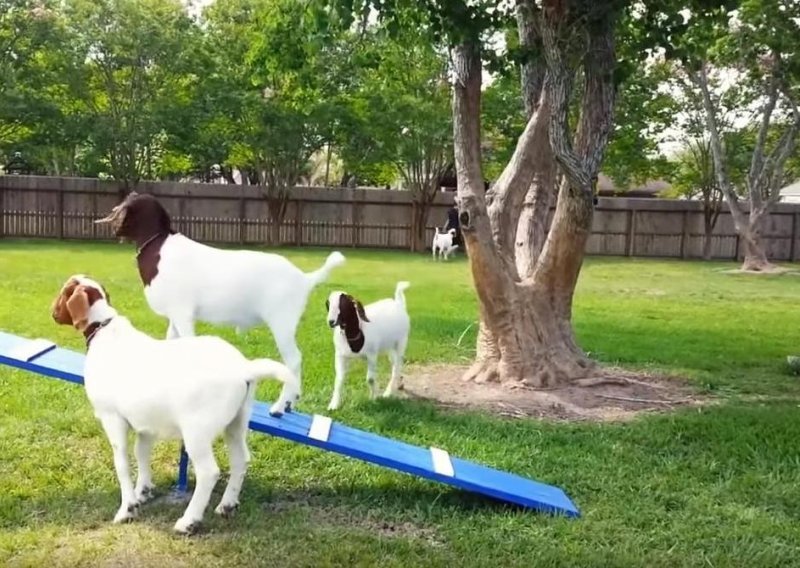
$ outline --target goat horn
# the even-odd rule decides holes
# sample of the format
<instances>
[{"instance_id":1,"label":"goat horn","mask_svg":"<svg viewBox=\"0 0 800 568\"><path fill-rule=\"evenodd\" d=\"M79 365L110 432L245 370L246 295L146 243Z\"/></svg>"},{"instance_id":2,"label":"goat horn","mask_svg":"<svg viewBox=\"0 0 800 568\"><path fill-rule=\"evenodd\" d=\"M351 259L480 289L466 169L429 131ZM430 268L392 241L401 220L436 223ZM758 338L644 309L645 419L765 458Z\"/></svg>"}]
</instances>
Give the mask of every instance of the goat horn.
<instances>
[{"instance_id":1,"label":"goat horn","mask_svg":"<svg viewBox=\"0 0 800 568\"><path fill-rule=\"evenodd\" d=\"M110 213L105 217L101 219L94 220L94 224L100 224L113 222L119 215L119 207L114 207Z\"/></svg>"}]
</instances>

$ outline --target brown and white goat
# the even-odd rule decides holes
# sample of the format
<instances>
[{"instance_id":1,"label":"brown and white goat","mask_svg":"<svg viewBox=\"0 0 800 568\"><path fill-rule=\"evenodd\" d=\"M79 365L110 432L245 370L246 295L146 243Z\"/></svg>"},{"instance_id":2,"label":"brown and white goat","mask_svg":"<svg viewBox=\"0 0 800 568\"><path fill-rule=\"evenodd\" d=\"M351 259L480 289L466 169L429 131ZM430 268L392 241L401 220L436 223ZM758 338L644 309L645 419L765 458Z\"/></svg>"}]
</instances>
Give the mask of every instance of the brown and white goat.
<instances>
[{"instance_id":1,"label":"brown and white goat","mask_svg":"<svg viewBox=\"0 0 800 568\"><path fill-rule=\"evenodd\" d=\"M348 359L363 357L367 359L367 382L370 388L370 394L373 399L378 396L378 388L376 382L377 360L381 353L386 352L392 364L391 378L383 394L384 397L392 396L402 387L401 370L410 331L410 320L406 307L404 292L409 286L408 281L397 282L394 298L385 298L364 306L352 296L341 291L332 292L326 302L328 324L333 330L333 339L335 354L335 378L334 389L328 410L336 410L340 405L344 380L347 372Z\"/></svg>"},{"instance_id":2,"label":"brown and white goat","mask_svg":"<svg viewBox=\"0 0 800 568\"><path fill-rule=\"evenodd\" d=\"M296 342L296 330L313 288L326 280L333 269L346 261L339 251L333 251L319 269L306 274L282 255L250 250L225 250L197 242L174 230L168 212L153 195L131 192L108 216L95 222L111 225L115 236L134 243L137 248L136 258L148 305L156 313L169 319L167 338L193 336L196 321L235 326L238 333L265 322L272 333L281 357L302 383L301 373L302 357Z\"/></svg>"},{"instance_id":3,"label":"brown and white goat","mask_svg":"<svg viewBox=\"0 0 800 568\"><path fill-rule=\"evenodd\" d=\"M196 472L197 484L186 510L173 528L180 533L193 533L201 522L220 472L213 451L213 443L222 433L229 451L230 478L215 512L226 517L236 509L250 458L246 438L254 391L258 381L271 377L283 382L288 394L273 405L271 412L280 415L298 387L296 378L287 366L269 359L248 359L229 343L215 336L186 337L170 340L156 339L138 330L110 304L108 295L100 284L84 275L74 275L67 279L52 304L51 315L57 324L73 326L86 337L87 351L84 366L85 392L109 440L121 495L121 505L114 519L115 523L131 520L153 493L150 460L154 442L164 439L181 439ZM129 429L136 433L134 450L139 476L133 486L127 453Z\"/></svg>"}]
</instances>

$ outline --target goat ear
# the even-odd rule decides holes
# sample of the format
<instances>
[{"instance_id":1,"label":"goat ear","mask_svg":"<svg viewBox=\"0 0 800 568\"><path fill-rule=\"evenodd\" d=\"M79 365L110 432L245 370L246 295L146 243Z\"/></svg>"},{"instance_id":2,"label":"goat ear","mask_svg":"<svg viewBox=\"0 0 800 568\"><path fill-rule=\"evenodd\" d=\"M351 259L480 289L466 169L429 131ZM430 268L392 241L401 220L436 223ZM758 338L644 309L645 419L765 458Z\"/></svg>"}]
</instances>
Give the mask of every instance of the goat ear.
<instances>
[{"instance_id":1,"label":"goat ear","mask_svg":"<svg viewBox=\"0 0 800 568\"><path fill-rule=\"evenodd\" d=\"M83 328L88 320L88 314L90 306L90 300L85 286L77 286L70 297L66 301L66 308L72 320L73 326L79 329Z\"/></svg>"},{"instance_id":2,"label":"goat ear","mask_svg":"<svg viewBox=\"0 0 800 568\"><path fill-rule=\"evenodd\" d=\"M66 303L72 295L78 284L77 280L71 279L63 285L57 296L53 301L51 307L51 316L56 323L63 325L72 325L73 323L71 316L67 308Z\"/></svg>"},{"instance_id":3,"label":"goat ear","mask_svg":"<svg viewBox=\"0 0 800 568\"><path fill-rule=\"evenodd\" d=\"M370 321L367 317L363 306L361 302L355 299L354 303L356 308L356 310L360 318L364 321L368 322Z\"/></svg>"},{"instance_id":4,"label":"goat ear","mask_svg":"<svg viewBox=\"0 0 800 568\"><path fill-rule=\"evenodd\" d=\"M105 287L101 285L103 292L105 296L106 303L110 306L112 305L110 299L110 295Z\"/></svg>"}]
</instances>

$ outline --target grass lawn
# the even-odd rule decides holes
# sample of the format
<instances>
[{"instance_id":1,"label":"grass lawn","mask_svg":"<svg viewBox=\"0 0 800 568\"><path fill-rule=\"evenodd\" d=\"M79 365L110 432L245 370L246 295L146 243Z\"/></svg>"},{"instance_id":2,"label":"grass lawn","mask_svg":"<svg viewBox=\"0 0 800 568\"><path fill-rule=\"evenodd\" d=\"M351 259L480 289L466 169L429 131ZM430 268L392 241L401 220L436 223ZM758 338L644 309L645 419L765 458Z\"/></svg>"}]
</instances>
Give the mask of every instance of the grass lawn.
<instances>
[{"instance_id":1,"label":"grass lawn","mask_svg":"<svg viewBox=\"0 0 800 568\"><path fill-rule=\"evenodd\" d=\"M251 433L252 460L237 517L223 521L212 513L225 479L218 484L203 533L190 539L173 536L170 529L184 507L162 501L146 505L133 525L112 526L110 522L118 506L118 490L109 447L80 386L0 367L0 566L312 566L584 566L800 566L800 379L784 373L785 355L800 352L800 277L758 277L723 273L735 264L621 259L589 259L582 272L573 316L581 344L603 362L680 373L723 399L721 404L612 424L559 424L444 411L419 401L368 401L363 363L352 365L342 407L334 416L346 423L418 444L445 447L453 454L564 487L583 513L579 520L558 519L509 507L417 478L284 441ZM344 250L349 260L313 293L298 335L304 358L304 412L324 412L332 389L333 363L330 333L325 324L324 299L332 288L344 288L366 302L392 294L397 279L411 280L407 298L412 321L408 363L465 362L472 356L474 327L457 347L457 339L475 318L476 304L465 260L433 265L427 255ZM105 284L116 307L143 330L163 337L167 323L146 308L130 245L0 241L0 329L28 336L48 337L67 347L83 350L83 336L50 320L49 304L68 274L86 271ZM199 325L198 332L214 331L234 342L249 356L277 354L264 327L237 337L232 330ZM175 479L178 443L159 443L152 466L159 489L166 492ZM306 270L320 265L327 250L286 250L285 254ZM278 385L261 383L259 398L273 398ZM382 361L379 382L386 385L388 366ZM224 452L217 453L224 476L228 468Z\"/></svg>"}]
</instances>

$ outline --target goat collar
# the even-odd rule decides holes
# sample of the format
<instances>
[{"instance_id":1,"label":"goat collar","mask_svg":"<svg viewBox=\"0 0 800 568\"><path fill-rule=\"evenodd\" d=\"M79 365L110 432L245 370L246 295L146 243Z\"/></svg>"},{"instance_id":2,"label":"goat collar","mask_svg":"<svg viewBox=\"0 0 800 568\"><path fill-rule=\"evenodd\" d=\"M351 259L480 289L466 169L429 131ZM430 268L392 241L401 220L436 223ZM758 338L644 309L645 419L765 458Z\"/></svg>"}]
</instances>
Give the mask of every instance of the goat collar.
<instances>
[{"instance_id":1,"label":"goat collar","mask_svg":"<svg viewBox=\"0 0 800 568\"><path fill-rule=\"evenodd\" d=\"M108 325L112 321L113 317L109 317L101 322L93 322L86 327L83 332L86 339L86 345L88 349L91 341L99 330Z\"/></svg>"},{"instance_id":2,"label":"goat collar","mask_svg":"<svg viewBox=\"0 0 800 568\"><path fill-rule=\"evenodd\" d=\"M161 232L157 232L150 237L139 247L138 247L136 256L138 257L148 246L160 236L167 235L167 233Z\"/></svg>"}]
</instances>

